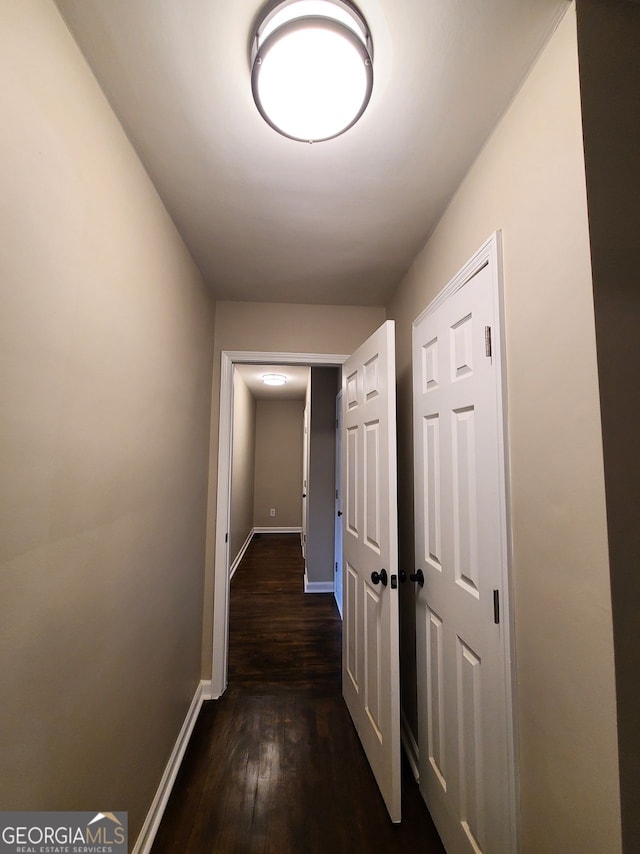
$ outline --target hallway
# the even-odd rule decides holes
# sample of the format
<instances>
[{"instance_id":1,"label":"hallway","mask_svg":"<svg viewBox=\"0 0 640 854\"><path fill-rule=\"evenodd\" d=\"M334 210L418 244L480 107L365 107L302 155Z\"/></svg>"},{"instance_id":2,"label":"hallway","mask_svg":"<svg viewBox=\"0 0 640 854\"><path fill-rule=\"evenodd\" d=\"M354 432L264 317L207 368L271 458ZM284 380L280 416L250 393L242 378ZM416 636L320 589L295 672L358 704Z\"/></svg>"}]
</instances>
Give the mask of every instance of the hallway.
<instances>
[{"instance_id":1,"label":"hallway","mask_svg":"<svg viewBox=\"0 0 640 854\"><path fill-rule=\"evenodd\" d=\"M232 581L230 610L229 686L222 699L204 704L153 847L153 854L294 854L418 852L437 854L444 851L407 764L403 768L403 822L394 826L389 819L343 701L340 688L341 624L332 594L303 594L303 565L298 534L265 534L254 537Z\"/></svg>"}]
</instances>

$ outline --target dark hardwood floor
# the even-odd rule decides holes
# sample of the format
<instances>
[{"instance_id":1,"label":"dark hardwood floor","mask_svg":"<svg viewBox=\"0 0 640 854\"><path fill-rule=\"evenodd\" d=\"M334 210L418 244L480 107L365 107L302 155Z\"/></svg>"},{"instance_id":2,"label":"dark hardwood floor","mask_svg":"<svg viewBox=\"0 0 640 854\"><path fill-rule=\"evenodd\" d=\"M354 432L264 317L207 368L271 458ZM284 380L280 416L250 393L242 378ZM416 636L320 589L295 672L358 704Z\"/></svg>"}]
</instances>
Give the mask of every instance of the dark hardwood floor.
<instances>
[{"instance_id":1,"label":"dark hardwood floor","mask_svg":"<svg viewBox=\"0 0 640 854\"><path fill-rule=\"evenodd\" d=\"M253 539L232 581L230 611L229 687L220 700L204 703L153 847L152 854L318 854L409 852L440 854L444 851L407 763L403 768L402 824L392 825L341 695L341 623L332 594L303 594L303 562L298 535L263 534Z\"/></svg>"}]
</instances>

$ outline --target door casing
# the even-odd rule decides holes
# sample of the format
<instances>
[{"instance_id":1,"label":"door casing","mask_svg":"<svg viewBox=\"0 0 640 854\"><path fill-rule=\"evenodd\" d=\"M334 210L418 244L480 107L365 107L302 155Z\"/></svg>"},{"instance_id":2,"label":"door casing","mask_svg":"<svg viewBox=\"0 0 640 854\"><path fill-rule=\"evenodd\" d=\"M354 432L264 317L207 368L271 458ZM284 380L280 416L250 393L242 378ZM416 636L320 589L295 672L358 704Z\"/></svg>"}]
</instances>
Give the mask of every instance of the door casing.
<instances>
[{"instance_id":1,"label":"door casing","mask_svg":"<svg viewBox=\"0 0 640 854\"><path fill-rule=\"evenodd\" d=\"M303 365L316 366L341 367L349 356L342 354L322 354L245 351L222 351L221 358L219 436L218 449L217 504L215 530L213 636L211 698L216 700L223 694L227 686L229 599L229 552L228 537L230 517L232 435L233 407L233 373L235 364Z\"/></svg>"},{"instance_id":2,"label":"door casing","mask_svg":"<svg viewBox=\"0 0 640 854\"><path fill-rule=\"evenodd\" d=\"M309 390L310 378L307 387L307 394L303 416L303 458L302 462L303 472L303 478L301 492L302 531L301 542L305 568L305 578L307 570L307 563L306 544L308 524L308 504L307 499L309 467L309 429L310 425L309 412L310 405L309 398Z\"/></svg>"},{"instance_id":3,"label":"door casing","mask_svg":"<svg viewBox=\"0 0 640 854\"><path fill-rule=\"evenodd\" d=\"M343 571L342 567L343 553L343 543L342 516L343 508L342 485L341 481L342 477L342 405L343 393L341 389L336 398L336 439L335 516L334 524L335 528L334 569L334 597L342 620L343 614Z\"/></svg>"}]
</instances>

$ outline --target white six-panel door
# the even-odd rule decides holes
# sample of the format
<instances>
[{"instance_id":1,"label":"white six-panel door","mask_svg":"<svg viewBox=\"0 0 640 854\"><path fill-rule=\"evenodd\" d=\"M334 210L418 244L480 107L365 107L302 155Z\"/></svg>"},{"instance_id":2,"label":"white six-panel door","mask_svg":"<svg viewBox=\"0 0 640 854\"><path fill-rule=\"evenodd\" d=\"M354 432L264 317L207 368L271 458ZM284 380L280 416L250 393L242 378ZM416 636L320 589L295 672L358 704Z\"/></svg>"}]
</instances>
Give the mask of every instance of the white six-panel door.
<instances>
[{"instance_id":1,"label":"white six-panel door","mask_svg":"<svg viewBox=\"0 0 640 854\"><path fill-rule=\"evenodd\" d=\"M394 323L388 320L345 362L342 375L343 421L342 449L343 505L343 694L392 820L397 823L401 817L400 784L399 659L397 564L396 429Z\"/></svg>"},{"instance_id":2,"label":"white six-panel door","mask_svg":"<svg viewBox=\"0 0 640 854\"><path fill-rule=\"evenodd\" d=\"M413 345L416 567L424 574L424 587L416 582L420 787L448 853L513 854L517 849L514 821L514 779L509 660L506 506L501 384L500 335L497 267L499 246L495 235L414 324Z\"/></svg>"}]
</instances>

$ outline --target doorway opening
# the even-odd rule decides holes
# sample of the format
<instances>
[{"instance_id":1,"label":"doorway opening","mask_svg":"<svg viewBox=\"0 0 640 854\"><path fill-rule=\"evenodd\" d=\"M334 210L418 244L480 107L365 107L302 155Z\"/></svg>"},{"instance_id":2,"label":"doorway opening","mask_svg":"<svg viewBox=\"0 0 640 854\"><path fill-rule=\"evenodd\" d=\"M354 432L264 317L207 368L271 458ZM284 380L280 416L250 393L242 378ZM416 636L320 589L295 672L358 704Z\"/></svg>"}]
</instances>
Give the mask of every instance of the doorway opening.
<instances>
[{"instance_id":1,"label":"doorway opening","mask_svg":"<svg viewBox=\"0 0 640 854\"><path fill-rule=\"evenodd\" d=\"M305 488L304 417L311 373L308 366L253 365L236 365L234 372L231 501L229 532L230 578L234 575L254 535L274 533L299 535L304 544ZM278 386L264 381L274 375L275 370L282 379Z\"/></svg>"},{"instance_id":2,"label":"doorway opening","mask_svg":"<svg viewBox=\"0 0 640 854\"><path fill-rule=\"evenodd\" d=\"M233 380L236 366L247 365L341 367L348 357L344 355L328 354L289 354L265 352L224 351L221 356L220 411L216 531L214 586L212 691L213 698L220 697L227 687L228 671L230 581L229 577L232 468L233 428Z\"/></svg>"}]
</instances>

